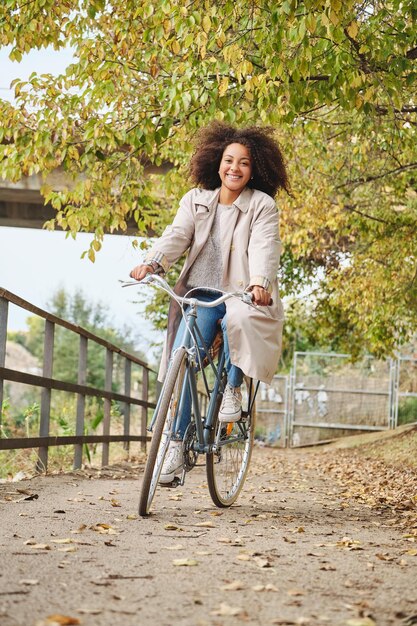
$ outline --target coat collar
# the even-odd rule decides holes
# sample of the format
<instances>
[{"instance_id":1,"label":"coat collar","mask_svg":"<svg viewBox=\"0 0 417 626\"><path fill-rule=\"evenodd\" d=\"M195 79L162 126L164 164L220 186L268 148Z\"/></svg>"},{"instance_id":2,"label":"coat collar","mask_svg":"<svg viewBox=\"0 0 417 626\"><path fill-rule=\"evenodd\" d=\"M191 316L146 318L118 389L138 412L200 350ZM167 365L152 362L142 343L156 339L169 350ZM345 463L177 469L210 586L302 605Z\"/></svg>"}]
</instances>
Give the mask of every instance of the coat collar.
<instances>
[{"instance_id":1,"label":"coat collar","mask_svg":"<svg viewBox=\"0 0 417 626\"><path fill-rule=\"evenodd\" d=\"M204 206L207 206L209 210L216 206L218 202L220 193L220 188L213 190L208 190L200 189L196 199L196 204L200 204ZM240 210L245 213L248 211L249 206L254 190L247 187L245 188L238 197L233 203L233 206L237 207Z\"/></svg>"}]
</instances>

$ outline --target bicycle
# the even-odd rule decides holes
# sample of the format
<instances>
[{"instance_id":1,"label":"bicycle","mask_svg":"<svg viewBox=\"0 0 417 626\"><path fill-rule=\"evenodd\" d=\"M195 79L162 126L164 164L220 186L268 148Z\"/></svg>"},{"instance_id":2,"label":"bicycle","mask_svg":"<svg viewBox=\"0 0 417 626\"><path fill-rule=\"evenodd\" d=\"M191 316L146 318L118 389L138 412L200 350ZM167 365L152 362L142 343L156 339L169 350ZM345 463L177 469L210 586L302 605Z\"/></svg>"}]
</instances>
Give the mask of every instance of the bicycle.
<instances>
[{"instance_id":1,"label":"bicycle","mask_svg":"<svg viewBox=\"0 0 417 626\"><path fill-rule=\"evenodd\" d=\"M245 481L253 448L255 419L254 404L260 381L254 385L253 379L246 379L247 387L246 408L237 422L223 423L218 421L218 414L227 379L222 341L217 338L218 352L215 356L205 345L197 324L198 314L197 307L214 307L233 297L237 297L247 304L253 306L251 294L247 292L235 292L225 293L211 302L200 301L196 298L178 296L161 276L149 273L142 281L125 283L125 285L152 283L165 291L182 306L189 306L184 313L186 323L181 345L172 354L158 401L148 430L152 432L152 439L144 473L139 505L139 515L145 516L149 515L168 447L181 412L187 390L191 392L192 406L192 418L183 438L183 469L181 478L176 478L169 486L173 487L184 484L186 474L195 467L199 455L205 454L208 489L213 502L217 507L230 507L236 500ZM205 391L208 398L207 411L204 416L198 399L197 380L197 370L202 373ZM204 361L197 346L197 337L202 342L205 356ZM213 372L213 379L210 383L207 371Z\"/></svg>"}]
</instances>

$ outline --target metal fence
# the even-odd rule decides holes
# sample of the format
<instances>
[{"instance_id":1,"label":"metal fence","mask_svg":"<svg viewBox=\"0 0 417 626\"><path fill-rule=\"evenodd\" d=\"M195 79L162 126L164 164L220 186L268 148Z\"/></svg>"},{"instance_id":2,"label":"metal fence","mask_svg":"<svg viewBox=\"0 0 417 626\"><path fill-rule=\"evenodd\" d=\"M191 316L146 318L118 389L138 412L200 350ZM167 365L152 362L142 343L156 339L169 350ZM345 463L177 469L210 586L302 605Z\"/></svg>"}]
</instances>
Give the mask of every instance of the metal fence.
<instances>
[{"instance_id":1,"label":"metal fence","mask_svg":"<svg viewBox=\"0 0 417 626\"><path fill-rule=\"evenodd\" d=\"M393 365L391 360L381 361L371 357L367 357L352 363L350 355L313 352L295 352L291 376L291 398L289 422L290 426L288 437L293 446L315 443L357 432L383 430L394 426L393 397Z\"/></svg>"},{"instance_id":2,"label":"metal fence","mask_svg":"<svg viewBox=\"0 0 417 626\"><path fill-rule=\"evenodd\" d=\"M413 420L417 421L417 357L413 356L401 356L394 362L393 373L393 390L396 400L394 407L394 425L397 425L400 420Z\"/></svg>"},{"instance_id":3,"label":"metal fence","mask_svg":"<svg viewBox=\"0 0 417 626\"><path fill-rule=\"evenodd\" d=\"M380 360L368 356L353 363L350 355L318 352L296 352L289 377L275 376L270 387L262 385L257 402L257 420L256 438L270 445L291 446L312 445L354 433L377 431L396 427L400 421L417 421L417 358L401 356L396 359Z\"/></svg>"},{"instance_id":4,"label":"metal fence","mask_svg":"<svg viewBox=\"0 0 417 626\"><path fill-rule=\"evenodd\" d=\"M270 386L260 382L256 405L256 418L255 437L257 441L270 446L286 446L288 443L287 439L289 427L288 421L289 415L289 400L290 396L289 377L275 375Z\"/></svg>"},{"instance_id":5,"label":"metal fence","mask_svg":"<svg viewBox=\"0 0 417 626\"><path fill-rule=\"evenodd\" d=\"M5 289L0 288L0 450L14 450L26 448L39 448L37 466L38 470L46 470L48 465L48 451L50 446L74 445L74 469L81 468L84 444L102 444L102 465L107 465L109 461L109 447L111 442L124 442L126 448L132 441L140 441L144 447L148 438L146 433L148 410L156 406L149 398L149 376L154 373L147 364L140 359L84 329L59 318L31 304ZM43 361L41 375L13 369L7 367L7 329L9 304L16 305L45 320ZM5 438L3 431L1 421L5 381L31 386L40 389L40 419L38 436ZM53 377L55 327L62 327L74 335L74 341L78 341L78 356L77 383L57 379ZM66 392L76 395L75 435L59 435L51 433L51 392ZM88 366L88 346L92 343L102 346L104 352L103 365L105 372L104 390L86 385ZM85 410L87 397L103 398L103 411L102 434L85 434ZM112 433L112 424L111 409L114 402L118 403L123 413L123 426L122 433ZM121 393L114 391L114 364L116 358L123 363L123 389ZM132 434L131 410L135 405L140 408L139 423L139 434ZM132 389L132 368L140 370L135 382L140 381L140 389Z\"/></svg>"}]
</instances>

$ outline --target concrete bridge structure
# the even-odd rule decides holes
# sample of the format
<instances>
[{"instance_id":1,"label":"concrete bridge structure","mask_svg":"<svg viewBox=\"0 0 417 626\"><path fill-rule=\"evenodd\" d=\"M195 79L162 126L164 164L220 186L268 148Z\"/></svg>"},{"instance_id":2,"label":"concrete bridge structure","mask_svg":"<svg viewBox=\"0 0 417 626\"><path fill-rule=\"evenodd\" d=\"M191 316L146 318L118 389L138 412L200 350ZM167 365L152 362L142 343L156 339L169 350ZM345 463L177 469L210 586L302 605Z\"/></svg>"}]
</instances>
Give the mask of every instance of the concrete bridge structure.
<instances>
[{"instance_id":1,"label":"concrete bridge structure","mask_svg":"<svg viewBox=\"0 0 417 626\"><path fill-rule=\"evenodd\" d=\"M0 179L0 227L4 226L41 229L45 222L53 218L56 210L49 204L45 204L39 188L45 183L41 174L35 174L29 177L22 178L19 182L13 183ZM60 190L71 185L70 179L62 169L58 169L47 175L46 181L53 189ZM145 175L152 174L165 174L172 166L169 162L158 167L153 165L145 166ZM133 235L137 234L137 226L133 219L129 219L127 233Z\"/></svg>"}]
</instances>

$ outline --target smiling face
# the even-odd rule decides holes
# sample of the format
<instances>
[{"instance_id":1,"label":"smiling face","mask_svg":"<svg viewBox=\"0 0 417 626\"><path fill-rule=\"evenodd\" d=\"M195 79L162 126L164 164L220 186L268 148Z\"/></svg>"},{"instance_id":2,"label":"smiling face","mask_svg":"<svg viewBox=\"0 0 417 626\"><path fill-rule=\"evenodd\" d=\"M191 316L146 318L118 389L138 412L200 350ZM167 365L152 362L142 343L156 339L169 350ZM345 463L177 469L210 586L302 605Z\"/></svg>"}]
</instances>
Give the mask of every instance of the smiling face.
<instances>
[{"instance_id":1,"label":"smiling face","mask_svg":"<svg viewBox=\"0 0 417 626\"><path fill-rule=\"evenodd\" d=\"M230 204L240 195L241 191L245 188L251 177L252 173L252 162L249 149L244 145L237 143L233 143L226 147L222 157L219 169L219 175L222 183L220 195L220 202L223 204Z\"/></svg>"}]
</instances>

